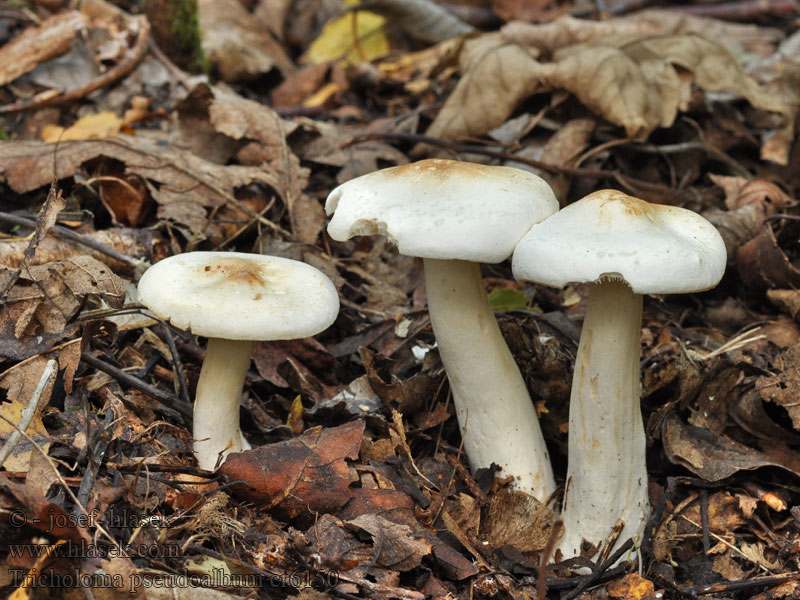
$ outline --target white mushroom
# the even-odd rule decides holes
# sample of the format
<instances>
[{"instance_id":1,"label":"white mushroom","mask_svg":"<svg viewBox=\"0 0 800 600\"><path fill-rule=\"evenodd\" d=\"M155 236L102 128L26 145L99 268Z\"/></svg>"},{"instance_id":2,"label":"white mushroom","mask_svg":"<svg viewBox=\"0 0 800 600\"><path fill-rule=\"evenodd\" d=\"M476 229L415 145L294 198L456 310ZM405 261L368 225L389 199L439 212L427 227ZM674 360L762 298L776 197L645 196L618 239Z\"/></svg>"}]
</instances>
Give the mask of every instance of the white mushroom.
<instances>
[{"instance_id":1,"label":"white mushroom","mask_svg":"<svg viewBox=\"0 0 800 600\"><path fill-rule=\"evenodd\" d=\"M712 289L723 276L727 252L718 231L702 217L686 209L651 204L614 190L601 190L583 198L532 229L519 243L512 258L515 277L558 287L577 282L592 282L587 309L577 355L571 394L568 442L568 469L562 516L565 532L559 546L566 557L579 555L582 538L598 546L608 538L619 518L625 523L616 546L631 538L640 539L649 513L644 432L640 408L640 380L639 371L642 294L685 293Z\"/></svg>"},{"instance_id":2,"label":"white mushroom","mask_svg":"<svg viewBox=\"0 0 800 600\"><path fill-rule=\"evenodd\" d=\"M482 282L479 262L496 263L510 257L516 243L531 227L557 210L558 203L551 189L541 178L522 170L446 160L432 159L374 172L345 183L331 192L326 203L327 214L334 213L327 230L333 239L343 241L355 235L385 234L403 255L423 257L430 318L453 395L458 420L464 434L464 449L473 469L499 465L504 476L515 476L514 486L544 501L555 489L549 457L534 408L518 368L500 332Z\"/></svg>"},{"instance_id":3,"label":"white mushroom","mask_svg":"<svg viewBox=\"0 0 800 600\"><path fill-rule=\"evenodd\" d=\"M196 391L193 424L194 452L200 467L209 470L217 468L227 454L250 448L239 427L239 408L245 376L249 366L253 341L283 340L308 337L326 329L337 317L339 306L337 292L330 280L314 267L297 261L271 256L224 252L193 252L170 257L155 264L145 272L138 285L139 298L155 315L177 327L208 338L208 344Z\"/></svg>"}]
</instances>

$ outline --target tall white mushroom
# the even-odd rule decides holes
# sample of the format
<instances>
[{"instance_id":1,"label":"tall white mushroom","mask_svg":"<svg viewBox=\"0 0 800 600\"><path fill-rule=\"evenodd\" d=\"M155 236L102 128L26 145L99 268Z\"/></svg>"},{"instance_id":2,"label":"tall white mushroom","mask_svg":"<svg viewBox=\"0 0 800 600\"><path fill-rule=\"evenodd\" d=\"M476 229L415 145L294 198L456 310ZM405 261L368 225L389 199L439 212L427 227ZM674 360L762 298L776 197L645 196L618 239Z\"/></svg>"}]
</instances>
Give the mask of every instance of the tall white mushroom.
<instances>
[{"instance_id":1,"label":"tall white mushroom","mask_svg":"<svg viewBox=\"0 0 800 600\"><path fill-rule=\"evenodd\" d=\"M285 340L308 337L324 330L335 320L339 308L338 295L332 282L320 271L302 262L271 256L226 252L191 252L164 259L146 270L138 285L139 300L157 316L177 327L209 339L196 391L193 421L194 452L200 468L214 470L228 453L250 448L239 427L239 406L246 374L250 363L253 341Z\"/></svg>"},{"instance_id":2,"label":"tall white mushroom","mask_svg":"<svg viewBox=\"0 0 800 600\"><path fill-rule=\"evenodd\" d=\"M441 358L448 376L459 422L464 434L464 449L473 469L499 465L503 475L514 475L514 486L544 501L555 489L551 466L535 410L517 366L501 334L483 286L479 263L497 263L509 258L518 240L534 225L558 210L558 203L550 187L542 179L526 171L448 160L432 159L370 173L335 188L327 199L326 212L333 215L327 230L333 239L343 241L357 235L383 234L396 244L401 255L423 257L429 311Z\"/></svg>"},{"instance_id":3,"label":"tall white mushroom","mask_svg":"<svg viewBox=\"0 0 800 600\"><path fill-rule=\"evenodd\" d=\"M614 190L601 190L583 198L530 230L514 251L512 267L516 278L561 287L569 283L592 282L577 355L571 393L568 442L568 468L562 515L565 531L559 546L566 557L578 555L583 538L598 546L608 538L619 518L625 523L616 545L630 538L640 539L649 513L645 456L645 437L640 408L640 333L642 313L642 294L688 293L713 288L724 275L726 251L722 238L710 222L690 210L668 206L654 205Z\"/></svg>"}]
</instances>

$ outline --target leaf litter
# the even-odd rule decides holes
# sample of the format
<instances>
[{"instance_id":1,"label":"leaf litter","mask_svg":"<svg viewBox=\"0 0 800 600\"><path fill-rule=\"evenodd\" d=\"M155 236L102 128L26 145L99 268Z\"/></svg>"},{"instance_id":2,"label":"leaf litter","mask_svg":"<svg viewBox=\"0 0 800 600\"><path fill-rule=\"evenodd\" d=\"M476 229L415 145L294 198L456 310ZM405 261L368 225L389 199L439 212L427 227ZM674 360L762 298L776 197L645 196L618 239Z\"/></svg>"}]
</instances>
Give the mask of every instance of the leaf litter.
<instances>
[{"instance_id":1,"label":"leaf litter","mask_svg":"<svg viewBox=\"0 0 800 600\"><path fill-rule=\"evenodd\" d=\"M42 575L44 584L83 575L78 586L103 596L101 574L138 597L267 597L340 598L551 597L674 598L715 593L757 598L790 597L795 591L800 466L797 399L800 332L798 197L796 14L763 13L752 25L672 8L630 12L623 2L609 3L610 19L575 16L586 7L516 2L366 2L263 0L253 3L197 2L208 73L185 74L151 43L149 22L126 7L93 0L72 11L43 1L31 12L9 7L0 20L0 188L7 202L0 218L0 361L0 442L7 443L49 360L58 364L58 378L41 391L30 425L2 466L0 526L5 541L48 549L49 559L4 554L3 592L27 599L34 588L11 585L10 568ZM596 555L544 568L558 499L546 505L512 489L501 471L470 472L429 321L421 266L374 237L335 242L325 234L324 198L333 187L358 175L434 155L529 169L549 179L563 206L600 187L620 187L653 202L680 204L703 214L724 234L729 271L718 289L685 297L646 298L642 335L642 407L648 434L648 462L654 519L635 563L595 567ZM215 474L195 468L187 419L204 352L202 341L141 316L133 285L145 266L169 255L201 248L263 252L307 261L331 276L343 300L335 326L310 340L257 343L241 402L242 427L254 450L232 455ZM516 283L507 263L483 268L501 326L537 408L558 478L565 475L568 388L587 289L576 285L562 291ZM98 557L63 552L67 542L102 551ZM703 5L725 15L730 5Z\"/></svg>"}]
</instances>

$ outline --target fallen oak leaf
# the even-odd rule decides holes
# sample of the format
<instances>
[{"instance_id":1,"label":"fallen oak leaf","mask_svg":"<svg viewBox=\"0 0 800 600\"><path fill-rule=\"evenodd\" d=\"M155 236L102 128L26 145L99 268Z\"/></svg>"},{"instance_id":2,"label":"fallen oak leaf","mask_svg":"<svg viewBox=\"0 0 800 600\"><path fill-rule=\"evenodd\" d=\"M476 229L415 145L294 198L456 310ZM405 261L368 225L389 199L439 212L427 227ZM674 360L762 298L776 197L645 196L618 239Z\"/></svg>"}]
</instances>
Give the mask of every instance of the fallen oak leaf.
<instances>
[{"instance_id":1,"label":"fallen oak leaf","mask_svg":"<svg viewBox=\"0 0 800 600\"><path fill-rule=\"evenodd\" d=\"M353 496L350 487L350 468L345 459L355 460L358 456L365 425L364 421L354 421L341 426L309 430L297 438L264 446L241 453L231 453L219 469L220 473L236 481L246 481L248 485L237 485L233 489L235 493L257 504L274 507L288 518L313 519L315 513L330 513L340 508Z\"/></svg>"}]
</instances>

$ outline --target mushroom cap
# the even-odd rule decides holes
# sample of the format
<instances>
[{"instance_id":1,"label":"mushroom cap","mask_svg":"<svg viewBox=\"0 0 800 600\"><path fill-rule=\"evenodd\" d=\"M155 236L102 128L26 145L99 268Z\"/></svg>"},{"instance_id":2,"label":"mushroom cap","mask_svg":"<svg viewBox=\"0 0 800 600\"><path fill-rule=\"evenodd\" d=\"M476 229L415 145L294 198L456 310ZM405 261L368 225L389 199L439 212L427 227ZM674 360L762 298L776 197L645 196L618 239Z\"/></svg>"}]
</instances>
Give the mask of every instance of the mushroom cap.
<instances>
[{"instance_id":1,"label":"mushroom cap","mask_svg":"<svg viewBox=\"0 0 800 600\"><path fill-rule=\"evenodd\" d=\"M518 169L439 159L428 159L402 166L384 169L351 180L335 188L327 198L326 212L333 215L327 230L333 239L343 241L357 235L386 235L403 255L439 259L454 259L492 263L499 262L509 257L519 239L533 226L558 210L558 201L548 184L537 175Z\"/></svg>"},{"instance_id":2,"label":"mushroom cap","mask_svg":"<svg viewBox=\"0 0 800 600\"><path fill-rule=\"evenodd\" d=\"M338 294L332 282L319 270L302 262L273 256L228 252L190 252L167 258L150 267L141 278L138 285L139 300L160 318L179 328L201 336L237 340L273 340L296 339L311 336L327 328L336 318L339 308Z\"/></svg>"},{"instance_id":3,"label":"mushroom cap","mask_svg":"<svg viewBox=\"0 0 800 600\"><path fill-rule=\"evenodd\" d=\"M594 282L606 279L624 279L634 292L642 294L683 293L705 290L715 286L723 275L726 264L726 250L723 240L714 226L698 214L683 208L651 204L615 190L599 190L566 207L545 221L533 227L520 241L513 255L512 267L515 278L561 287L569 283Z\"/></svg>"}]
</instances>

